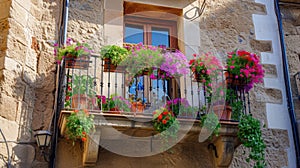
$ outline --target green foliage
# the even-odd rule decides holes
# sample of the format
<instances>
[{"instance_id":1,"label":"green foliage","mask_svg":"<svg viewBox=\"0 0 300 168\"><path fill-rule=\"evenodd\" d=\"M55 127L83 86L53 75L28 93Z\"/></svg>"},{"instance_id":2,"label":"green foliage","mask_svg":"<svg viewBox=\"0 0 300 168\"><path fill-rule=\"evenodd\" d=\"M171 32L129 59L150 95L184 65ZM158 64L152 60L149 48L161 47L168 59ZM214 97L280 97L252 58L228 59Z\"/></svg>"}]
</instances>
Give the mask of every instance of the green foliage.
<instances>
[{"instance_id":1,"label":"green foliage","mask_svg":"<svg viewBox=\"0 0 300 168\"><path fill-rule=\"evenodd\" d=\"M95 93L94 86L94 78L88 75L76 75L76 73L73 77L72 86L73 95L78 94L86 94L90 97L95 97L96 91Z\"/></svg>"},{"instance_id":2,"label":"green foliage","mask_svg":"<svg viewBox=\"0 0 300 168\"><path fill-rule=\"evenodd\" d=\"M87 134L94 129L94 119L93 121L94 116L89 114L87 110L75 110L75 111L71 113L71 114L67 119L66 128L67 128L66 132L67 136L67 138L72 140L74 141L79 138L83 141L87 140L86 139Z\"/></svg>"},{"instance_id":3,"label":"green foliage","mask_svg":"<svg viewBox=\"0 0 300 168\"><path fill-rule=\"evenodd\" d=\"M107 110L109 111L111 109L115 108L121 111L128 112L132 111L131 110L131 103L127 100L121 96L112 95L110 99L106 100L106 103L102 104L103 108L103 110Z\"/></svg>"},{"instance_id":4,"label":"green foliage","mask_svg":"<svg viewBox=\"0 0 300 168\"><path fill-rule=\"evenodd\" d=\"M112 64L116 65L121 63L119 62L121 62L128 57L128 52L129 54L128 50L122 47L114 45L110 45L102 47L100 52L102 59L107 58L111 59L112 63Z\"/></svg>"},{"instance_id":5,"label":"green foliage","mask_svg":"<svg viewBox=\"0 0 300 168\"><path fill-rule=\"evenodd\" d=\"M263 168L266 166L265 159L265 150L266 146L262 137L261 126L260 121L252 117L252 115L244 115L241 120L238 126L239 128L238 136L244 146L250 149L250 151L249 155L245 161L250 162L250 160L256 161L254 168Z\"/></svg>"},{"instance_id":6,"label":"green foliage","mask_svg":"<svg viewBox=\"0 0 300 168\"><path fill-rule=\"evenodd\" d=\"M227 89L226 92L226 103L230 105L232 108L232 114L231 119L239 121L242 114L244 108L243 105L243 101L239 100L238 97L237 93L232 89Z\"/></svg>"},{"instance_id":7,"label":"green foliage","mask_svg":"<svg viewBox=\"0 0 300 168\"><path fill-rule=\"evenodd\" d=\"M69 54L71 56L76 58L85 55L90 55L91 51L92 53L90 46L86 43L77 42L74 40L70 38L68 38L67 41L66 46L64 46L60 48L58 48L58 44L53 45L55 46L54 50L54 54L56 57L56 61L59 63L65 56Z\"/></svg>"},{"instance_id":8,"label":"green foliage","mask_svg":"<svg viewBox=\"0 0 300 168\"><path fill-rule=\"evenodd\" d=\"M214 135L218 136L219 134L219 130L221 126L219 122L219 118L218 117L214 112L211 112L201 118L201 127L205 128L213 133L212 134L210 137L211 139L213 135Z\"/></svg>"}]
</instances>

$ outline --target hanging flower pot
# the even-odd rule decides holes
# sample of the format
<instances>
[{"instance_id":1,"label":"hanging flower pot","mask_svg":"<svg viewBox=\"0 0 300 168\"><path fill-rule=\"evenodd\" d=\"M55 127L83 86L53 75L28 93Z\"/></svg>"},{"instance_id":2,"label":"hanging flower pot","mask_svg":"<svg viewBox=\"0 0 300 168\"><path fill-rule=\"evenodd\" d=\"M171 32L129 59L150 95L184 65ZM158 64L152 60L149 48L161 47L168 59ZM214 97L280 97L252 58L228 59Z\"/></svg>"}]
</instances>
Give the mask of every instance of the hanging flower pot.
<instances>
[{"instance_id":1,"label":"hanging flower pot","mask_svg":"<svg viewBox=\"0 0 300 168\"><path fill-rule=\"evenodd\" d=\"M229 88L234 88L238 90L243 90L247 87L249 83L248 84L247 79L238 78L232 74L228 72L223 73L225 74L225 77L227 86L231 87Z\"/></svg>"},{"instance_id":2,"label":"hanging flower pot","mask_svg":"<svg viewBox=\"0 0 300 168\"><path fill-rule=\"evenodd\" d=\"M66 67L66 68L81 69L87 69L89 65L90 61L88 60L90 60L90 56L85 55L79 56L81 57L76 57L70 54L69 54L65 57Z\"/></svg>"},{"instance_id":3,"label":"hanging flower pot","mask_svg":"<svg viewBox=\"0 0 300 168\"><path fill-rule=\"evenodd\" d=\"M125 68L124 66L116 65L112 64L112 60L109 58L105 58L104 61L104 70L102 71L107 72L118 72L122 73L120 72L125 72Z\"/></svg>"}]
</instances>

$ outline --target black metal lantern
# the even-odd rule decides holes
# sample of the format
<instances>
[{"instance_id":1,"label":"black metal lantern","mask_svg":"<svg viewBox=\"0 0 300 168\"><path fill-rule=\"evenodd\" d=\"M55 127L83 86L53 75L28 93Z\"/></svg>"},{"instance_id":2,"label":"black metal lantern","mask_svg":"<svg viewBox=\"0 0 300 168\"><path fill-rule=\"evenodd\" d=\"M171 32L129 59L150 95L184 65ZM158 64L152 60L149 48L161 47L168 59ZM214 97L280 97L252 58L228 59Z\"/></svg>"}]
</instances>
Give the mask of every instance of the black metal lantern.
<instances>
[{"instance_id":1,"label":"black metal lantern","mask_svg":"<svg viewBox=\"0 0 300 168\"><path fill-rule=\"evenodd\" d=\"M34 136L36 138L37 144L39 148L41 151L41 153L44 157L45 161L49 162L47 161L49 160L47 155L49 154L46 152L50 146L51 138L52 134L49 131L45 130L40 130L39 132L38 130Z\"/></svg>"},{"instance_id":2,"label":"black metal lantern","mask_svg":"<svg viewBox=\"0 0 300 168\"><path fill-rule=\"evenodd\" d=\"M42 131L37 131L35 135L34 135L36 139L38 147L43 150L48 147L50 146L50 142L52 134L49 131L45 130L40 130Z\"/></svg>"}]
</instances>

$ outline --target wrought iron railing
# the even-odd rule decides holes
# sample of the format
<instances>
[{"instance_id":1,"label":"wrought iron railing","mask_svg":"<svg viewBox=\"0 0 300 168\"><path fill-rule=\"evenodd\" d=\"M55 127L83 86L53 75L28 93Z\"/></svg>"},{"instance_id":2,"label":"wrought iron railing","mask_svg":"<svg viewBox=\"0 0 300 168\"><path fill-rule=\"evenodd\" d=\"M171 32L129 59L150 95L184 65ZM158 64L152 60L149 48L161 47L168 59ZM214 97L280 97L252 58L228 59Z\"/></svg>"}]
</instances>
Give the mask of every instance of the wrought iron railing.
<instances>
[{"instance_id":1,"label":"wrought iron railing","mask_svg":"<svg viewBox=\"0 0 300 168\"><path fill-rule=\"evenodd\" d=\"M200 119L202 115L212 112L216 113L221 120L239 121L241 114L250 113L250 104L249 95L246 90L235 85L228 84L229 76L226 80L223 76L223 70L219 70L221 75L212 79L214 85L210 87L204 85L199 81L195 81L193 73L184 76L165 79L151 79L149 75L141 74L135 76L128 82L128 75L125 69L120 67L113 71L114 66L102 59L97 55L91 55L90 60L80 60L76 63L72 62L64 61L61 67L62 72L60 77L61 87L59 89L62 94L59 101L62 109L74 110L75 109L87 109L96 113L111 113L120 115L151 116L153 111L168 104L171 111L178 111L174 114L178 117L190 119ZM182 106L175 105L180 101ZM159 71L154 71L154 74L158 75ZM227 114L228 109L231 113ZM113 108L114 105L119 108ZM131 107L127 106L128 103Z\"/></svg>"}]
</instances>

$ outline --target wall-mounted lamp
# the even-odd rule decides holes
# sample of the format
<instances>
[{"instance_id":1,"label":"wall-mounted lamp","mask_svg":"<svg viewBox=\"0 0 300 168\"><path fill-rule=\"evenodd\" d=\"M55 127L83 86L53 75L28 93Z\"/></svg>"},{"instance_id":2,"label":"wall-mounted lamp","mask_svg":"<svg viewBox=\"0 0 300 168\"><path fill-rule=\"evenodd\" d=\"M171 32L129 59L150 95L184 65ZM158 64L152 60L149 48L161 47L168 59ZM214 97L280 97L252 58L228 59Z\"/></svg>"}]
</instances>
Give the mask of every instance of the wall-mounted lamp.
<instances>
[{"instance_id":1,"label":"wall-mounted lamp","mask_svg":"<svg viewBox=\"0 0 300 168\"><path fill-rule=\"evenodd\" d=\"M299 72L295 74L294 77L296 89L296 95L300 101L300 94L299 90L300 88L298 86L300 85L298 85L300 82L300 72ZM297 82L298 79L299 82Z\"/></svg>"},{"instance_id":2,"label":"wall-mounted lamp","mask_svg":"<svg viewBox=\"0 0 300 168\"><path fill-rule=\"evenodd\" d=\"M41 152L44 157L45 161L49 162L47 161L49 161L47 154L48 155L47 149L50 147L51 138L52 134L48 131L44 130L40 130L39 132L38 130L34 136L36 138L37 144L39 148L41 151Z\"/></svg>"}]
</instances>

